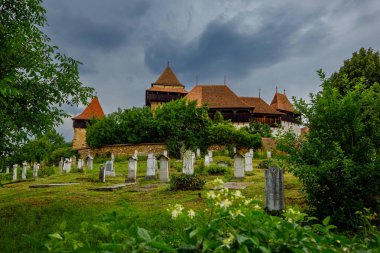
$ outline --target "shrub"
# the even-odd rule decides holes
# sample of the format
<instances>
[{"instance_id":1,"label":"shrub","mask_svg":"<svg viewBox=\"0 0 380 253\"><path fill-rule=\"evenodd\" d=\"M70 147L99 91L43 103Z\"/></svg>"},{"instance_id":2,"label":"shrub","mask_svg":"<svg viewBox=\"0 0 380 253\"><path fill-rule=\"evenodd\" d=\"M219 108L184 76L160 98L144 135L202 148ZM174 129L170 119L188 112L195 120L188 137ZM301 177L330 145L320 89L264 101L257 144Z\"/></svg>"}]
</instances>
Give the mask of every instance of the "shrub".
<instances>
[{"instance_id":1,"label":"shrub","mask_svg":"<svg viewBox=\"0 0 380 253\"><path fill-rule=\"evenodd\" d=\"M209 173L207 174L214 175L223 175L228 171L228 167L223 166L219 165L210 165L207 171Z\"/></svg>"},{"instance_id":2,"label":"shrub","mask_svg":"<svg viewBox=\"0 0 380 253\"><path fill-rule=\"evenodd\" d=\"M206 183L204 179L201 178L197 175L182 174L178 175L173 175L170 179L170 187L168 187L172 190L201 190L205 184Z\"/></svg>"},{"instance_id":3,"label":"shrub","mask_svg":"<svg viewBox=\"0 0 380 253\"><path fill-rule=\"evenodd\" d=\"M269 159L263 159L265 160L261 160L258 165L258 168L263 169L268 169L269 167Z\"/></svg>"}]
</instances>

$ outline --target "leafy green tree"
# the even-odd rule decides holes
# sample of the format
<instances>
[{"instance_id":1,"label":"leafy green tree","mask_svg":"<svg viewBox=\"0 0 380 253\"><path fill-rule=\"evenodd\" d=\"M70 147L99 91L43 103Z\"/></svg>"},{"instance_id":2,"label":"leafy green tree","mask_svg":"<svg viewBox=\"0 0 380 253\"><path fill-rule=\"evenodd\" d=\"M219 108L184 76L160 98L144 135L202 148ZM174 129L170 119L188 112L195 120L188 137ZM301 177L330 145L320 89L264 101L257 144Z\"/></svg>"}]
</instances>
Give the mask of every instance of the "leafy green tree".
<instances>
[{"instance_id":1,"label":"leafy green tree","mask_svg":"<svg viewBox=\"0 0 380 253\"><path fill-rule=\"evenodd\" d=\"M58 47L49 45L50 39L41 31L47 24L45 9L41 6L42 0L0 0L0 123L0 154L5 155L12 152L32 135L36 135L47 132L62 121L62 117L69 116L60 108L64 104L74 105L72 104L85 103L92 94L93 89L83 86L79 79L78 66L79 62L63 54L58 52Z\"/></svg>"},{"instance_id":2,"label":"leafy green tree","mask_svg":"<svg viewBox=\"0 0 380 253\"><path fill-rule=\"evenodd\" d=\"M213 121L215 124L222 123L224 122L224 118L221 112L220 111L216 111L215 115L214 113Z\"/></svg>"},{"instance_id":3,"label":"leafy green tree","mask_svg":"<svg viewBox=\"0 0 380 253\"><path fill-rule=\"evenodd\" d=\"M305 117L306 125L311 129L306 138L293 138L293 142L281 142L284 150L290 154L289 160L294 164L294 172L300 179L307 195L308 204L315 209L317 216L321 218L331 215L334 223L347 228L357 228L362 225L360 217L355 213L369 207L372 212L380 212L379 198L380 194L380 127L380 85L375 83L369 87L360 80L342 95L331 80L323 80L323 90L312 96L309 104L302 100L296 103L297 108Z\"/></svg>"},{"instance_id":4,"label":"leafy green tree","mask_svg":"<svg viewBox=\"0 0 380 253\"><path fill-rule=\"evenodd\" d=\"M125 140L121 139L120 136L124 130L120 128L120 122L119 120L120 116L120 112L115 112L100 119L93 119L90 124L88 124L86 131L86 141L89 146L93 148L100 147L105 145L118 144L125 143Z\"/></svg>"},{"instance_id":5,"label":"leafy green tree","mask_svg":"<svg viewBox=\"0 0 380 253\"><path fill-rule=\"evenodd\" d=\"M366 48L361 48L358 52L354 52L351 59L345 60L343 65L338 72L333 73L330 80L334 87L338 88L342 94L346 93L348 89L349 90L353 89L358 82L362 82L367 88L371 87L375 83L380 83L380 60L379 51L374 52L373 48L364 49Z\"/></svg>"},{"instance_id":6,"label":"leafy green tree","mask_svg":"<svg viewBox=\"0 0 380 253\"><path fill-rule=\"evenodd\" d=\"M248 127L247 125L246 129L247 131L252 134L258 134L262 137L272 137L271 129L269 125L260 123L261 122L250 122Z\"/></svg>"}]
</instances>

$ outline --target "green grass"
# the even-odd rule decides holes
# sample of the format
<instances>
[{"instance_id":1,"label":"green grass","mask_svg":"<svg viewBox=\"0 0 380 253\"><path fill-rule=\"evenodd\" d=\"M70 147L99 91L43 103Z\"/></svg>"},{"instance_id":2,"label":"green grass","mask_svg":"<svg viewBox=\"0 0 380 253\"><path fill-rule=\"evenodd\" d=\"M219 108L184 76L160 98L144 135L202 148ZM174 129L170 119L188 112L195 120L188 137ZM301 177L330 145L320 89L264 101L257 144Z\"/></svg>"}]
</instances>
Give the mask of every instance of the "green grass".
<instances>
[{"instance_id":1,"label":"green grass","mask_svg":"<svg viewBox=\"0 0 380 253\"><path fill-rule=\"evenodd\" d=\"M115 211L125 213L129 218L134 220L139 226L144 227L154 232L158 230L169 236L174 238L183 231L183 227L176 227L171 221L167 209L169 204L179 203L187 207L197 210L205 208L204 198L197 195L206 196L207 189L200 191L168 191L168 184L162 183L157 180L150 181L145 180L146 160L141 156L138 162L137 184L129 186L113 192L98 192L91 189L105 185L110 185L124 182L128 166L127 160L118 160L115 164L116 177L107 177L107 182L104 184L97 182L100 163L94 163L94 170L85 172L75 172L59 175L55 174L51 176L28 181L7 184L7 182L3 181L4 187L0 189L0 252L39 252L44 251L43 243L47 240L48 234L58 231L61 223L66 220L68 230L77 230L82 222L100 220L107 213ZM264 170L257 168L259 160L253 159L254 171L246 173L246 177L242 180L232 179L233 172L231 167L225 176L209 176L205 170L202 175L208 182L217 177L221 178L225 181L241 181L252 182L254 184L241 191L245 196L264 200L264 189L265 185ZM288 206L296 205L303 206L304 202L300 189L300 183L294 176L285 173L285 192L286 202ZM55 183L60 182L79 182L79 185L47 188L28 188L32 184ZM174 174L181 173L172 167L169 173ZM231 159L228 157L219 157L215 160Z\"/></svg>"}]
</instances>

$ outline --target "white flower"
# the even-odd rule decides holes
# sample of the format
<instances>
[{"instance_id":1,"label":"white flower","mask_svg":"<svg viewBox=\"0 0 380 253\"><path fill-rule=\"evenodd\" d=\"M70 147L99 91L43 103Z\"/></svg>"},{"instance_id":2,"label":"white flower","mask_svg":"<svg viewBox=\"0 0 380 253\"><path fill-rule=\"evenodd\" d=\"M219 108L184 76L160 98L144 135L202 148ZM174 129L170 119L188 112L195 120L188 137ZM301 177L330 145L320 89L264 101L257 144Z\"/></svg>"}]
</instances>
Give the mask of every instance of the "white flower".
<instances>
[{"instance_id":1,"label":"white flower","mask_svg":"<svg viewBox=\"0 0 380 253\"><path fill-rule=\"evenodd\" d=\"M260 210L262 208L260 206L256 204L253 208L256 210Z\"/></svg>"},{"instance_id":2,"label":"white flower","mask_svg":"<svg viewBox=\"0 0 380 253\"><path fill-rule=\"evenodd\" d=\"M241 191L238 190L234 192L233 195L236 199L243 198L244 198L244 197L241 192Z\"/></svg>"},{"instance_id":3,"label":"white flower","mask_svg":"<svg viewBox=\"0 0 380 253\"><path fill-rule=\"evenodd\" d=\"M211 182L213 186L214 184L215 188L223 188L224 184L223 180L222 180L218 178L215 179Z\"/></svg>"},{"instance_id":4,"label":"white flower","mask_svg":"<svg viewBox=\"0 0 380 253\"><path fill-rule=\"evenodd\" d=\"M229 199L225 199L220 202L220 207L226 209L232 205L232 203Z\"/></svg>"},{"instance_id":5,"label":"white flower","mask_svg":"<svg viewBox=\"0 0 380 253\"><path fill-rule=\"evenodd\" d=\"M179 204L175 204L174 208L177 210L179 210L179 212L183 212L181 211L185 208L183 206Z\"/></svg>"},{"instance_id":6,"label":"white flower","mask_svg":"<svg viewBox=\"0 0 380 253\"><path fill-rule=\"evenodd\" d=\"M244 205L247 206L251 203L252 199L248 199L244 201Z\"/></svg>"},{"instance_id":7,"label":"white flower","mask_svg":"<svg viewBox=\"0 0 380 253\"><path fill-rule=\"evenodd\" d=\"M237 209L234 213L233 211L229 211L229 213L234 220L237 216L245 216L239 208L238 211Z\"/></svg>"},{"instance_id":8,"label":"white flower","mask_svg":"<svg viewBox=\"0 0 380 253\"><path fill-rule=\"evenodd\" d=\"M175 209L174 209L171 214L172 218L172 219L176 219L177 218L180 213L181 215L181 211L179 211Z\"/></svg>"},{"instance_id":9,"label":"white flower","mask_svg":"<svg viewBox=\"0 0 380 253\"><path fill-rule=\"evenodd\" d=\"M191 220L192 219L195 217L195 212L191 209L189 210L188 211L188 216Z\"/></svg>"},{"instance_id":10,"label":"white flower","mask_svg":"<svg viewBox=\"0 0 380 253\"><path fill-rule=\"evenodd\" d=\"M229 249L231 244L233 243L234 237L231 233L228 233L228 237L223 240L223 246L228 248Z\"/></svg>"},{"instance_id":11,"label":"white flower","mask_svg":"<svg viewBox=\"0 0 380 253\"><path fill-rule=\"evenodd\" d=\"M215 191L211 191L207 192L207 196L206 194L207 199L215 199L216 197L215 193L213 192Z\"/></svg>"}]
</instances>

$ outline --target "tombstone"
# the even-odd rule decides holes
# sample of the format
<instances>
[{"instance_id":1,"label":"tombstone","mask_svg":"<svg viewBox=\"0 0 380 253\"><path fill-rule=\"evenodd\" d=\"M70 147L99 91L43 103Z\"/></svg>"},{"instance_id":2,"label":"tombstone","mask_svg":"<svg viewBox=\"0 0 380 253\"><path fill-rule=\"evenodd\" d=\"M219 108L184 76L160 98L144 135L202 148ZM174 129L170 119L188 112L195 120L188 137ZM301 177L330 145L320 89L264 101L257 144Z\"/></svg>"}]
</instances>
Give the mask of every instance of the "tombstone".
<instances>
[{"instance_id":1,"label":"tombstone","mask_svg":"<svg viewBox=\"0 0 380 253\"><path fill-rule=\"evenodd\" d=\"M106 171L103 165L101 165L99 169L99 181L104 183L106 178Z\"/></svg>"},{"instance_id":2,"label":"tombstone","mask_svg":"<svg viewBox=\"0 0 380 253\"><path fill-rule=\"evenodd\" d=\"M190 174L190 175L194 174L194 165L195 157L194 152L190 151L192 150L188 150L184 153L183 160L183 173L186 174Z\"/></svg>"},{"instance_id":3,"label":"tombstone","mask_svg":"<svg viewBox=\"0 0 380 253\"><path fill-rule=\"evenodd\" d=\"M267 158L271 158L271 151L267 151Z\"/></svg>"},{"instance_id":4,"label":"tombstone","mask_svg":"<svg viewBox=\"0 0 380 253\"><path fill-rule=\"evenodd\" d=\"M113 153L111 153L111 161L114 161L115 159L115 157Z\"/></svg>"},{"instance_id":5,"label":"tombstone","mask_svg":"<svg viewBox=\"0 0 380 253\"><path fill-rule=\"evenodd\" d=\"M253 159L254 152L253 149L249 149L249 152L252 156Z\"/></svg>"},{"instance_id":6,"label":"tombstone","mask_svg":"<svg viewBox=\"0 0 380 253\"><path fill-rule=\"evenodd\" d=\"M204 166L208 167L209 165L210 167L210 159L208 154L206 154L204 160Z\"/></svg>"},{"instance_id":7,"label":"tombstone","mask_svg":"<svg viewBox=\"0 0 380 253\"><path fill-rule=\"evenodd\" d=\"M210 162L213 162L213 155L212 151L208 151L208 154Z\"/></svg>"},{"instance_id":8,"label":"tombstone","mask_svg":"<svg viewBox=\"0 0 380 253\"><path fill-rule=\"evenodd\" d=\"M159 177L160 181L164 182L168 182L169 180L169 158L166 156L163 155L159 157L160 164L159 173Z\"/></svg>"},{"instance_id":9,"label":"tombstone","mask_svg":"<svg viewBox=\"0 0 380 253\"><path fill-rule=\"evenodd\" d=\"M21 178L22 180L26 180L27 168L27 163L25 162L23 163L22 164L22 173Z\"/></svg>"},{"instance_id":10,"label":"tombstone","mask_svg":"<svg viewBox=\"0 0 380 253\"><path fill-rule=\"evenodd\" d=\"M59 169L59 174L62 174L64 163L63 158L62 156L59 162L59 167L58 165Z\"/></svg>"},{"instance_id":11,"label":"tombstone","mask_svg":"<svg viewBox=\"0 0 380 253\"><path fill-rule=\"evenodd\" d=\"M156 179L156 166L157 166L155 157L154 157L153 153L148 153L147 164L146 175L146 179Z\"/></svg>"},{"instance_id":12,"label":"tombstone","mask_svg":"<svg viewBox=\"0 0 380 253\"><path fill-rule=\"evenodd\" d=\"M17 180L17 170L18 166L19 165L15 164L13 166L13 176L12 180L15 181Z\"/></svg>"},{"instance_id":13,"label":"tombstone","mask_svg":"<svg viewBox=\"0 0 380 253\"><path fill-rule=\"evenodd\" d=\"M111 161L107 161L105 164L105 175L108 176L116 176L114 169L114 165L112 159Z\"/></svg>"},{"instance_id":14,"label":"tombstone","mask_svg":"<svg viewBox=\"0 0 380 253\"><path fill-rule=\"evenodd\" d=\"M135 150L134 153L134 157L137 161L138 159L138 150Z\"/></svg>"},{"instance_id":15,"label":"tombstone","mask_svg":"<svg viewBox=\"0 0 380 253\"><path fill-rule=\"evenodd\" d=\"M269 167L269 169L265 170L265 200L266 208L270 211L277 211L285 209L284 186L284 177L283 172L284 171L279 168L273 167Z\"/></svg>"},{"instance_id":16,"label":"tombstone","mask_svg":"<svg viewBox=\"0 0 380 253\"><path fill-rule=\"evenodd\" d=\"M73 156L71 159L71 163L70 168L71 170L71 166L74 170L76 168L77 162L76 156Z\"/></svg>"},{"instance_id":17,"label":"tombstone","mask_svg":"<svg viewBox=\"0 0 380 253\"><path fill-rule=\"evenodd\" d=\"M79 170L83 170L83 159L78 159L77 165L77 169Z\"/></svg>"},{"instance_id":18,"label":"tombstone","mask_svg":"<svg viewBox=\"0 0 380 253\"><path fill-rule=\"evenodd\" d=\"M164 156L168 157L168 151L166 150L164 150L163 153Z\"/></svg>"},{"instance_id":19,"label":"tombstone","mask_svg":"<svg viewBox=\"0 0 380 253\"><path fill-rule=\"evenodd\" d=\"M236 147L233 147L233 152L235 155L237 151Z\"/></svg>"},{"instance_id":20,"label":"tombstone","mask_svg":"<svg viewBox=\"0 0 380 253\"><path fill-rule=\"evenodd\" d=\"M34 163L33 168L33 177L36 178L38 177L38 171L40 167L40 164L36 163Z\"/></svg>"},{"instance_id":21,"label":"tombstone","mask_svg":"<svg viewBox=\"0 0 380 253\"><path fill-rule=\"evenodd\" d=\"M90 170L94 169L93 168L93 159L95 159L91 156L88 156L87 163L87 168Z\"/></svg>"},{"instance_id":22,"label":"tombstone","mask_svg":"<svg viewBox=\"0 0 380 253\"><path fill-rule=\"evenodd\" d=\"M136 182L137 172L137 161L136 157L133 156L129 158L128 168L128 172L126 182Z\"/></svg>"},{"instance_id":23,"label":"tombstone","mask_svg":"<svg viewBox=\"0 0 380 253\"><path fill-rule=\"evenodd\" d=\"M70 159L66 158L64 162L63 169L66 173L69 173L71 169L71 164Z\"/></svg>"},{"instance_id":24,"label":"tombstone","mask_svg":"<svg viewBox=\"0 0 380 253\"><path fill-rule=\"evenodd\" d=\"M234 177L237 178L244 178L244 156L239 153L236 153L234 156Z\"/></svg>"},{"instance_id":25,"label":"tombstone","mask_svg":"<svg viewBox=\"0 0 380 253\"><path fill-rule=\"evenodd\" d=\"M6 174L10 173L9 172L9 166L7 166L6 169Z\"/></svg>"},{"instance_id":26,"label":"tombstone","mask_svg":"<svg viewBox=\"0 0 380 253\"><path fill-rule=\"evenodd\" d=\"M248 151L245 155L245 171L253 171L252 162L252 154L249 152Z\"/></svg>"},{"instance_id":27,"label":"tombstone","mask_svg":"<svg viewBox=\"0 0 380 253\"><path fill-rule=\"evenodd\" d=\"M198 158L201 157L201 153L199 148L197 148L196 153L196 155Z\"/></svg>"}]
</instances>

